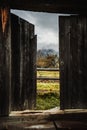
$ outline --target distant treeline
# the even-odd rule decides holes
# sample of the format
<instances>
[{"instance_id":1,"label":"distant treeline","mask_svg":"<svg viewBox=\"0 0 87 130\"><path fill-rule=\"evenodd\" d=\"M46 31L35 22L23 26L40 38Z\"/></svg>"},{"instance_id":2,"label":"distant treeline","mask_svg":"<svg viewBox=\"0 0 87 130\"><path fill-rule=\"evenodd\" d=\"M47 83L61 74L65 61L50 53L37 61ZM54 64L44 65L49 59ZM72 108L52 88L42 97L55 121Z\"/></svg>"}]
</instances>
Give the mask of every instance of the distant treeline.
<instances>
[{"instance_id":1,"label":"distant treeline","mask_svg":"<svg viewBox=\"0 0 87 130\"><path fill-rule=\"evenodd\" d=\"M59 66L59 59L58 52L54 51L56 50L50 49L41 49L37 51L37 67L40 68L58 68Z\"/></svg>"}]
</instances>

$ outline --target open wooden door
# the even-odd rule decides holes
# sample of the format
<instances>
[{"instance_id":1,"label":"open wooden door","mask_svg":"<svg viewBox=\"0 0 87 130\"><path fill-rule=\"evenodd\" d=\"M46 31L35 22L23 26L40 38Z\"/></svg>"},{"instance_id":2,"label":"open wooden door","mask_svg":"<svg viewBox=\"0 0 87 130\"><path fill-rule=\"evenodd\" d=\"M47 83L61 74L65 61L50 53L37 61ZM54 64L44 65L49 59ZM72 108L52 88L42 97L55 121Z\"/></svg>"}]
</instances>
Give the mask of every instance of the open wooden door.
<instances>
[{"instance_id":1,"label":"open wooden door","mask_svg":"<svg viewBox=\"0 0 87 130\"><path fill-rule=\"evenodd\" d=\"M11 92L12 94L11 99L11 110L17 110L34 109L36 105L36 60L37 42L37 38L34 31L34 25L26 21L15 15L11 14L11 55L12 53L11 60Z\"/></svg>"},{"instance_id":2,"label":"open wooden door","mask_svg":"<svg viewBox=\"0 0 87 130\"><path fill-rule=\"evenodd\" d=\"M60 16L59 19L59 39L60 62L60 103L60 108L63 109L82 109L87 108L87 17L85 16L81 16L77 15L75 16Z\"/></svg>"}]
</instances>

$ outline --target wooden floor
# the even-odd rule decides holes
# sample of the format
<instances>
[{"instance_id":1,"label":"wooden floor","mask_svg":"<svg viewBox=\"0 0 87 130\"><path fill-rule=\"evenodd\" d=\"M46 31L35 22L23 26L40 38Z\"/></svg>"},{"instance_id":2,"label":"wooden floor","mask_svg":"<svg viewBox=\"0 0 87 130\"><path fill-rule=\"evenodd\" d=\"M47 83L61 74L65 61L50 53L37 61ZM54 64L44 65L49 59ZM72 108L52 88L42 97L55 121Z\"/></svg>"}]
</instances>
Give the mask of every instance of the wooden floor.
<instances>
[{"instance_id":1,"label":"wooden floor","mask_svg":"<svg viewBox=\"0 0 87 130\"><path fill-rule=\"evenodd\" d=\"M87 130L87 110L67 110L63 111L58 109L53 109L44 111L40 110L38 111L30 110L20 111L20 112L15 111L10 113L9 117L1 117L0 120L0 130Z\"/></svg>"}]
</instances>

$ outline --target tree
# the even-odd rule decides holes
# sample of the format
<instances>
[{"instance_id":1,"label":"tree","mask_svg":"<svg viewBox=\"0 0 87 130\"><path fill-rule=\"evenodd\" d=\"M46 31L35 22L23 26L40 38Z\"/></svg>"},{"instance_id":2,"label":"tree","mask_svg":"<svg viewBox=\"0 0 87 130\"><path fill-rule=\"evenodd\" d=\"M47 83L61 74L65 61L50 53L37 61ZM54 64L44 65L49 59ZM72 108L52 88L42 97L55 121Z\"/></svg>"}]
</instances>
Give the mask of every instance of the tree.
<instances>
[{"instance_id":1,"label":"tree","mask_svg":"<svg viewBox=\"0 0 87 130\"><path fill-rule=\"evenodd\" d=\"M43 49L42 50L38 50L37 55L37 67L40 68L58 68L59 66L59 58L57 54L55 54L55 51L51 50L47 49L49 50L44 49L46 50Z\"/></svg>"},{"instance_id":2,"label":"tree","mask_svg":"<svg viewBox=\"0 0 87 130\"><path fill-rule=\"evenodd\" d=\"M59 59L57 55L47 55L46 60L46 68L58 68L59 66Z\"/></svg>"}]
</instances>

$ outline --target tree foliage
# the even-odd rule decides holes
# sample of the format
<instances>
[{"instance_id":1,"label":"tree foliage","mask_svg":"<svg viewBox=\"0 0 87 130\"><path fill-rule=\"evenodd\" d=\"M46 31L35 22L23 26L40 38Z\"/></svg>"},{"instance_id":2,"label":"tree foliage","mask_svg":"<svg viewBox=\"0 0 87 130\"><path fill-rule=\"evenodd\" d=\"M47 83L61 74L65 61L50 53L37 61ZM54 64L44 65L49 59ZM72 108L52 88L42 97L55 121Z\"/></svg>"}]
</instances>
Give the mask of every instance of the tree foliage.
<instances>
[{"instance_id":1,"label":"tree foliage","mask_svg":"<svg viewBox=\"0 0 87 130\"><path fill-rule=\"evenodd\" d=\"M50 54L46 55L45 57L41 57L37 58L37 67L40 68L58 68L59 66L59 59L57 55L56 54L54 55L48 55Z\"/></svg>"}]
</instances>

